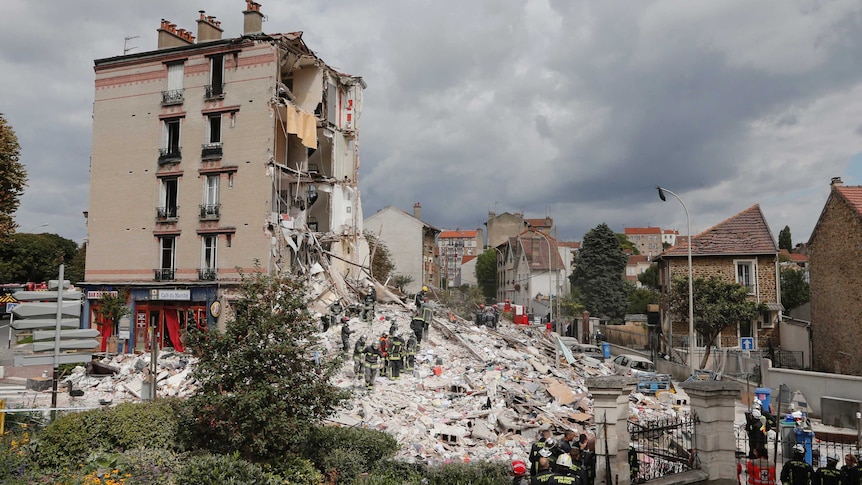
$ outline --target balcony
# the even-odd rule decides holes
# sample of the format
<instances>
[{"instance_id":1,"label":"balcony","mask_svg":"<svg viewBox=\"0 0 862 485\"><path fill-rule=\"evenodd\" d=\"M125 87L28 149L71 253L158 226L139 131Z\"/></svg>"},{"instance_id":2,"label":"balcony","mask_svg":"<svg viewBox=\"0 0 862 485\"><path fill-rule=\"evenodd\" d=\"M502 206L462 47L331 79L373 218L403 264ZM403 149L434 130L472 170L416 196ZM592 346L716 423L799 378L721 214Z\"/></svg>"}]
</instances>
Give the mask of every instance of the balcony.
<instances>
[{"instance_id":1,"label":"balcony","mask_svg":"<svg viewBox=\"0 0 862 485\"><path fill-rule=\"evenodd\" d=\"M200 204L200 221L210 221L219 220L220 216L220 204Z\"/></svg>"},{"instance_id":2,"label":"balcony","mask_svg":"<svg viewBox=\"0 0 862 485\"><path fill-rule=\"evenodd\" d=\"M166 106L182 104L184 100L184 89L178 89L176 90L172 90L162 91L162 100L161 105Z\"/></svg>"},{"instance_id":3,"label":"balcony","mask_svg":"<svg viewBox=\"0 0 862 485\"><path fill-rule=\"evenodd\" d=\"M203 268L198 270L198 279L202 281L215 281L217 277L217 269L213 268Z\"/></svg>"},{"instance_id":4,"label":"balcony","mask_svg":"<svg viewBox=\"0 0 862 485\"><path fill-rule=\"evenodd\" d=\"M205 86L205 99L209 100L212 99L219 99L224 98L224 91L225 83L219 84L210 84Z\"/></svg>"},{"instance_id":5,"label":"balcony","mask_svg":"<svg viewBox=\"0 0 862 485\"><path fill-rule=\"evenodd\" d=\"M171 207L158 207L157 209L156 222L176 222L178 219L178 206Z\"/></svg>"},{"instance_id":6,"label":"balcony","mask_svg":"<svg viewBox=\"0 0 862 485\"><path fill-rule=\"evenodd\" d=\"M155 281L171 281L175 280L175 270L168 268L162 268L158 269L154 269L154 277Z\"/></svg>"},{"instance_id":7,"label":"balcony","mask_svg":"<svg viewBox=\"0 0 862 485\"><path fill-rule=\"evenodd\" d=\"M201 156L202 160L214 160L221 159L223 154L222 142L217 142L215 143L208 143L202 144L202 149Z\"/></svg>"},{"instance_id":8,"label":"balcony","mask_svg":"<svg viewBox=\"0 0 862 485\"><path fill-rule=\"evenodd\" d=\"M175 147L173 148L160 148L159 152L158 165L164 165L170 163L176 163L181 161L181 147Z\"/></svg>"}]
</instances>

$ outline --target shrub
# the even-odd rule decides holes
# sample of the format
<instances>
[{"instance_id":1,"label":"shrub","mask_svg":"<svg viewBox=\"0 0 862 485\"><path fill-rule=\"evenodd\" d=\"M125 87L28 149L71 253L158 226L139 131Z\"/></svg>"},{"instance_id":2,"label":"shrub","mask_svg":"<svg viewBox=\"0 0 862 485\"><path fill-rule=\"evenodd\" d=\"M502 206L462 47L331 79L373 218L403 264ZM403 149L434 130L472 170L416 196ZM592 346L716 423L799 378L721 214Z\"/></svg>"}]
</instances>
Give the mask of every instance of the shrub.
<instances>
[{"instance_id":1,"label":"shrub","mask_svg":"<svg viewBox=\"0 0 862 485\"><path fill-rule=\"evenodd\" d=\"M180 468L181 457L171 450L138 448L139 449L128 450L117 458L116 466L121 472L132 476L124 483L128 485L165 485L175 483L172 479L174 472Z\"/></svg>"},{"instance_id":2,"label":"shrub","mask_svg":"<svg viewBox=\"0 0 862 485\"><path fill-rule=\"evenodd\" d=\"M265 469L283 477L280 483L292 485L318 485L322 482L323 476L315 467L311 461L297 455L287 455L272 463L265 465Z\"/></svg>"},{"instance_id":3,"label":"shrub","mask_svg":"<svg viewBox=\"0 0 862 485\"><path fill-rule=\"evenodd\" d=\"M182 465L174 477L175 483L202 485L226 485L241 484L280 485L281 481L264 471L260 466L246 461L235 455L222 455L203 454L189 456Z\"/></svg>"},{"instance_id":4,"label":"shrub","mask_svg":"<svg viewBox=\"0 0 862 485\"><path fill-rule=\"evenodd\" d=\"M356 481L357 484L366 485L407 485L420 484L427 471L427 467L421 463L410 463L392 460L383 460L375 464L371 472L368 476L359 477Z\"/></svg>"},{"instance_id":5,"label":"shrub","mask_svg":"<svg viewBox=\"0 0 862 485\"><path fill-rule=\"evenodd\" d=\"M321 467L325 475L335 483L344 484L352 484L358 475L367 469L364 458L358 451L340 448L336 448L324 454Z\"/></svg>"},{"instance_id":6,"label":"shrub","mask_svg":"<svg viewBox=\"0 0 862 485\"><path fill-rule=\"evenodd\" d=\"M325 471L324 462L327 455L337 449L357 452L362 458L362 471L368 471L376 464L385 458L391 457L398 448L398 442L390 435L381 431L359 428L346 428L334 426L319 426L309 434L304 454L320 468Z\"/></svg>"},{"instance_id":7,"label":"shrub","mask_svg":"<svg viewBox=\"0 0 862 485\"><path fill-rule=\"evenodd\" d=\"M455 483L474 485L494 485L506 482L512 478L508 475L508 464L501 462L482 462L460 463L456 462L428 468L426 476L428 485L447 485Z\"/></svg>"}]
</instances>

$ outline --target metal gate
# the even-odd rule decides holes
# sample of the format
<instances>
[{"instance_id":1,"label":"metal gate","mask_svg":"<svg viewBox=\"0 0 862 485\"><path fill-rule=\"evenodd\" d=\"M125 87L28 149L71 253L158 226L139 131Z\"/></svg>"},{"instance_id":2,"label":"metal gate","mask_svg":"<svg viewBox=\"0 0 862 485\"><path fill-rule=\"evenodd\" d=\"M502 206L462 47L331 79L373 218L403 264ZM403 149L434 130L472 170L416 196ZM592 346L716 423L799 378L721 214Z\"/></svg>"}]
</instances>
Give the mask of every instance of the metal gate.
<instances>
[{"instance_id":1,"label":"metal gate","mask_svg":"<svg viewBox=\"0 0 862 485\"><path fill-rule=\"evenodd\" d=\"M631 440L629 456L630 467L634 466L631 479L633 483L639 483L677 473L700 468L696 450L696 427L700 420L693 414L688 416L668 417L637 422L629 421L627 425Z\"/></svg>"}]
</instances>

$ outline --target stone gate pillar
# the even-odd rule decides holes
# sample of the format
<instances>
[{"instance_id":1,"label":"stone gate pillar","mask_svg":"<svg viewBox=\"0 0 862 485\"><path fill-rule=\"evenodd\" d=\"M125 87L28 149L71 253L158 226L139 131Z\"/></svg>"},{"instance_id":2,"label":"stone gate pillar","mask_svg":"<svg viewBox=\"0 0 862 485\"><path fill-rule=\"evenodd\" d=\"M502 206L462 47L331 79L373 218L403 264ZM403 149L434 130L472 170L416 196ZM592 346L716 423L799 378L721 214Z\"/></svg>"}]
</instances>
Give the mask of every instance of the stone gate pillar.
<instances>
[{"instance_id":1,"label":"stone gate pillar","mask_svg":"<svg viewBox=\"0 0 862 485\"><path fill-rule=\"evenodd\" d=\"M736 460L735 456L736 446L734 429L735 403L739 399L742 386L738 383L730 381L698 381L681 384L681 388L688 394L691 408L696 414L700 421L696 429L696 446L702 470L709 474L709 483L736 483Z\"/></svg>"},{"instance_id":2,"label":"stone gate pillar","mask_svg":"<svg viewBox=\"0 0 862 485\"><path fill-rule=\"evenodd\" d=\"M629 408L629 395L634 389L637 381L631 377L623 376L604 376L587 378L586 385L594 400L593 406L594 420L597 426L596 449L597 458L596 483L609 483L606 463L604 459L606 452L610 463L610 478L618 485L630 485L627 451L630 443L630 438L627 427ZM607 433L605 441L604 429Z\"/></svg>"}]
</instances>

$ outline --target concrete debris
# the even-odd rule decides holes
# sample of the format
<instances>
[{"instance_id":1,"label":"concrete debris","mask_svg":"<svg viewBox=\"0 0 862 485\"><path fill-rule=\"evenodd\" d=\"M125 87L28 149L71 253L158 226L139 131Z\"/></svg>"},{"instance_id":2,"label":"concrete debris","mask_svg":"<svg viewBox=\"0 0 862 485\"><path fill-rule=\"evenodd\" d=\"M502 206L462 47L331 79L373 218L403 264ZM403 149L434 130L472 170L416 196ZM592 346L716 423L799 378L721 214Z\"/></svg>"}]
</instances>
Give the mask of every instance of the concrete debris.
<instances>
[{"instance_id":1,"label":"concrete debris","mask_svg":"<svg viewBox=\"0 0 862 485\"><path fill-rule=\"evenodd\" d=\"M392 381L381 371L372 390L367 390L362 376L355 375L351 354L333 382L338 387L352 390L354 398L329 419L331 424L382 430L390 434L400 443L397 459L433 464L454 461L527 459L530 447L542 428L550 427L557 436L568 428L596 439L591 396L584 383L587 377L613 374L611 365L575 354L572 365L562 358L556 363L555 338L542 329L501 321L497 329L478 327L439 308L415 357L415 369ZM150 354L107 356L98 362L116 369L114 374L93 376L80 366L63 380L84 391L83 396L74 397L65 392L58 395L59 407L95 407L142 399L150 371ZM369 344L395 327L396 333L406 337L413 334L410 325L415 310L412 304L377 302L374 318L367 322L354 316L347 321L352 331L348 351L362 335ZM156 388L158 396L190 397L198 387L193 375L195 359L167 348L157 356ZM653 396L633 392L630 399L631 420L644 421L687 413L686 407L663 393ZM335 322L321 336L323 352L341 353L341 324ZM28 393L19 404L50 406L50 391ZM665 446L686 446L673 442Z\"/></svg>"}]
</instances>

